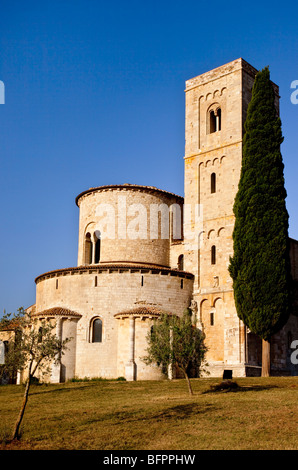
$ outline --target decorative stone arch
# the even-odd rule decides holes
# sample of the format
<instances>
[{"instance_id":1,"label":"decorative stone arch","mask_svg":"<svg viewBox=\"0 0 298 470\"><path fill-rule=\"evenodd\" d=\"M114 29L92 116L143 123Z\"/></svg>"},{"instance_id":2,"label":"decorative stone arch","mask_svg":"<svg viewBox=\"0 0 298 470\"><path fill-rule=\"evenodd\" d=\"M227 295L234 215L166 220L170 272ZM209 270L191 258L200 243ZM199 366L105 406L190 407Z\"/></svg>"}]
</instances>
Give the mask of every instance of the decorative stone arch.
<instances>
[{"instance_id":1,"label":"decorative stone arch","mask_svg":"<svg viewBox=\"0 0 298 470\"><path fill-rule=\"evenodd\" d=\"M201 231L198 235L198 248L200 249L205 239L205 235L206 235L205 231Z\"/></svg>"},{"instance_id":2,"label":"decorative stone arch","mask_svg":"<svg viewBox=\"0 0 298 470\"><path fill-rule=\"evenodd\" d=\"M207 316L210 309L210 304L207 298L203 299L202 299L199 306L199 324L201 327L204 332L204 325L206 324L207 320Z\"/></svg>"},{"instance_id":3,"label":"decorative stone arch","mask_svg":"<svg viewBox=\"0 0 298 470\"><path fill-rule=\"evenodd\" d=\"M211 229L208 233L207 237L208 239L212 239L215 238L215 233L216 233L214 229Z\"/></svg>"},{"instance_id":4,"label":"decorative stone arch","mask_svg":"<svg viewBox=\"0 0 298 470\"><path fill-rule=\"evenodd\" d=\"M220 227L218 230L217 236L220 237L225 236L226 229L224 228L226 227Z\"/></svg>"},{"instance_id":5,"label":"decorative stone arch","mask_svg":"<svg viewBox=\"0 0 298 470\"><path fill-rule=\"evenodd\" d=\"M218 301L223 301L222 297L218 296L214 298L211 305L212 308L216 308L216 305Z\"/></svg>"}]
</instances>

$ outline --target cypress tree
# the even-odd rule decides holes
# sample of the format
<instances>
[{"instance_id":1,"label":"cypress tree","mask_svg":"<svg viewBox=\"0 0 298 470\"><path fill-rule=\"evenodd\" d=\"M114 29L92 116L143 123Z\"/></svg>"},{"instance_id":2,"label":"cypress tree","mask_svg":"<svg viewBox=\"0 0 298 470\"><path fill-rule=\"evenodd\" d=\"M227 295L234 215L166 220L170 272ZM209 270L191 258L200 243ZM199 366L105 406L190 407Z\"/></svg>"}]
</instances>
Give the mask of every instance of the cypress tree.
<instances>
[{"instance_id":1,"label":"cypress tree","mask_svg":"<svg viewBox=\"0 0 298 470\"><path fill-rule=\"evenodd\" d=\"M263 340L262 375L268 376L270 372L270 338L283 327L289 317L291 284L288 227L288 215L285 202L286 192L284 185L284 167L280 147L283 140L280 119L275 108L275 95L270 76L269 67L264 68L256 74L244 128L242 167L238 189L234 204L235 224L233 233L234 253L230 261L229 271L232 278L236 308L239 317L249 329Z\"/></svg>"}]
</instances>

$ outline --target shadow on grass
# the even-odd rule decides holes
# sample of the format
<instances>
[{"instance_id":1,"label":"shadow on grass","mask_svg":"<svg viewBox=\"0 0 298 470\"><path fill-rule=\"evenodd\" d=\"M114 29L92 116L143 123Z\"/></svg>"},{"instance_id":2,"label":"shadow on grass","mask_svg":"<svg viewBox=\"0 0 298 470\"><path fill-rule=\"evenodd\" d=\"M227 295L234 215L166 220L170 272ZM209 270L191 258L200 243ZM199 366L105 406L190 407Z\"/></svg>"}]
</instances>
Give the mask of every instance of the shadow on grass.
<instances>
[{"instance_id":1,"label":"shadow on grass","mask_svg":"<svg viewBox=\"0 0 298 470\"><path fill-rule=\"evenodd\" d=\"M250 385L242 386L238 385L237 382L236 382L229 380L225 380L220 383L215 385L210 386L210 389L203 392L202 391L203 394L214 393L240 392L261 391L274 389L279 388L278 386L274 385L256 385L248 386Z\"/></svg>"},{"instance_id":2,"label":"shadow on grass","mask_svg":"<svg viewBox=\"0 0 298 470\"><path fill-rule=\"evenodd\" d=\"M55 384L41 383L35 383L31 385L30 391L30 395L36 395L48 393L55 394L71 392L79 390L85 390L89 388L93 387L99 384L112 385L119 385L128 383L126 380L114 379L89 379L91 380L74 381L70 381L63 384L65 385L59 388L54 388ZM23 389L25 389L25 384L22 384ZM72 388L71 384L75 384ZM81 383L81 386L76 384Z\"/></svg>"},{"instance_id":3,"label":"shadow on grass","mask_svg":"<svg viewBox=\"0 0 298 470\"><path fill-rule=\"evenodd\" d=\"M174 421L184 419L198 415L204 414L214 410L215 406L208 404L201 405L203 404L189 403L191 404L178 405L161 411L156 413L147 412L145 416L140 410L131 412L127 412L123 411L110 413L104 415L99 418L90 418L87 420L89 424L99 421L111 421L111 425L118 425L124 422L126 423L148 422Z\"/></svg>"}]
</instances>

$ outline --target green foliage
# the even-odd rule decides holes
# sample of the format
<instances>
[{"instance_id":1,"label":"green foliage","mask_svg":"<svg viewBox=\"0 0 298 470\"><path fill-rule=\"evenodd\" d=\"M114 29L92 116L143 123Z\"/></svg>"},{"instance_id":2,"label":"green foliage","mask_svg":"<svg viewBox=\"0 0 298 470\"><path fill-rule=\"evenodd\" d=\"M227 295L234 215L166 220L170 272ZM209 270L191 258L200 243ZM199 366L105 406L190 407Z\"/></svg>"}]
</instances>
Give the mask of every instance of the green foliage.
<instances>
[{"instance_id":1,"label":"green foliage","mask_svg":"<svg viewBox=\"0 0 298 470\"><path fill-rule=\"evenodd\" d=\"M161 367L164 373L167 374L169 365L175 364L186 376L191 368L196 370L198 375L201 367L204 360L206 349L204 345L204 337L200 330L193 326L191 321L191 317L187 310L182 317L179 317L163 314L160 319L155 321L153 326L147 337L148 345L147 356L142 359L147 364L156 364Z\"/></svg>"},{"instance_id":2,"label":"green foliage","mask_svg":"<svg viewBox=\"0 0 298 470\"><path fill-rule=\"evenodd\" d=\"M7 314L0 320L0 330L8 328L14 332L11 339L8 344L8 348L5 355L5 363L1 372L10 376L14 375L16 371L22 372L23 370L28 369L28 374L31 380L38 371L40 376L50 373L50 366L60 360L61 356L70 338L61 341L54 333L55 326L48 322L35 320L29 317L26 313L23 308L19 308L17 314Z\"/></svg>"},{"instance_id":3,"label":"green foliage","mask_svg":"<svg viewBox=\"0 0 298 470\"><path fill-rule=\"evenodd\" d=\"M288 318L290 305L290 292L291 286L288 229L288 215L285 202L286 192L284 185L283 165L280 147L283 140L280 121L275 106L275 97L268 66L256 75L252 93L252 98L248 107L243 144L243 158L239 186L234 205L235 225L233 234L234 254L230 261L229 271L232 278L238 317L257 335L267 340L284 325Z\"/></svg>"}]
</instances>

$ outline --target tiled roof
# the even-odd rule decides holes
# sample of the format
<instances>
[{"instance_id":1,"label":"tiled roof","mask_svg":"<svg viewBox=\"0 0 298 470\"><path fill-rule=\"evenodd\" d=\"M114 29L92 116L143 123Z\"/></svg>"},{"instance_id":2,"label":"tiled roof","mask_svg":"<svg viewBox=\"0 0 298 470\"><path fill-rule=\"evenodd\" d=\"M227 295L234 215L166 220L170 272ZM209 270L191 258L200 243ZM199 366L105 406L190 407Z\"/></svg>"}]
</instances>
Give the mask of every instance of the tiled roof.
<instances>
[{"instance_id":1,"label":"tiled roof","mask_svg":"<svg viewBox=\"0 0 298 470\"><path fill-rule=\"evenodd\" d=\"M82 315L78 313L62 307L54 307L38 312L37 312L31 315L32 317L51 316L61 316L76 317L80 318Z\"/></svg>"},{"instance_id":2,"label":"tiled roof","mask_svg":"<svg viewBox=\"0 0 298 470\"><path fill-rule=\"evenodd\" d=\"M157 317L163 315L161 314L173 315L170 313L165 311L158 307L147 305L143 305L134 308L125 310L118 313L114 315L114 317L129 316L153 316Z\"/></svg>"}]
</instances>

